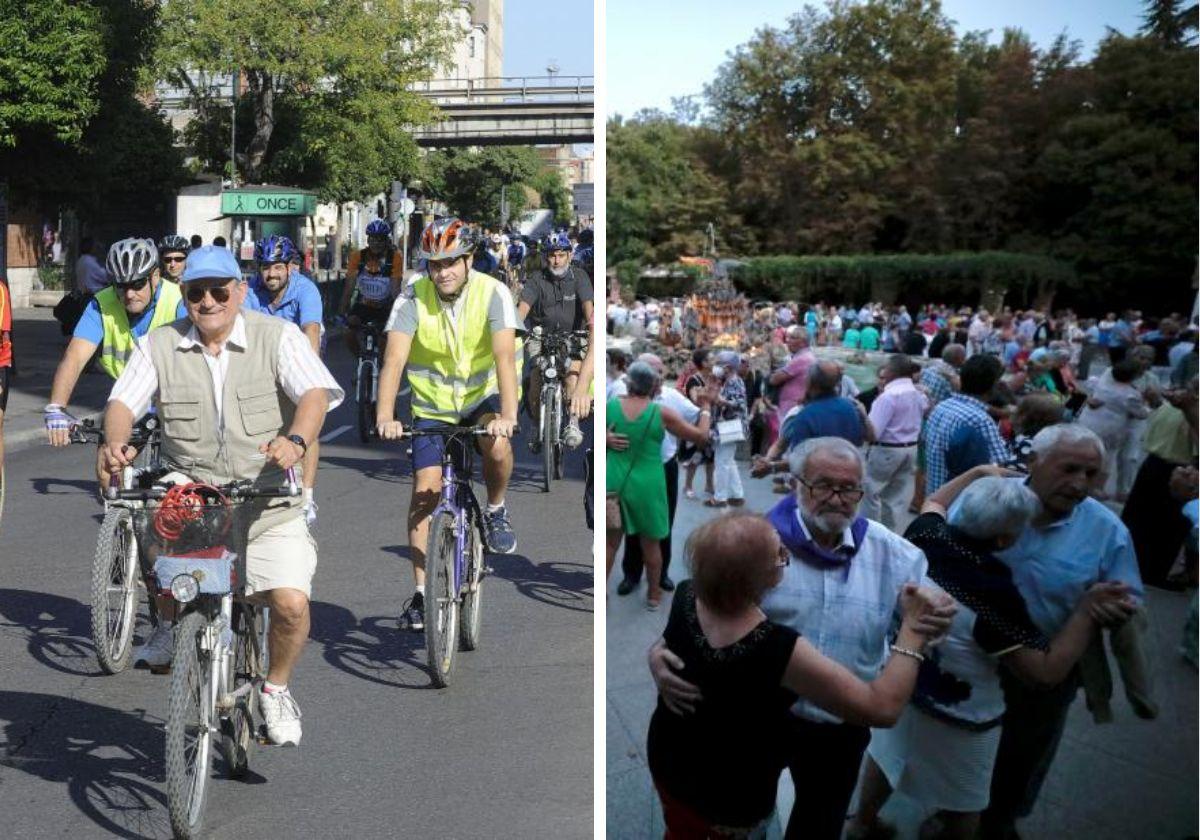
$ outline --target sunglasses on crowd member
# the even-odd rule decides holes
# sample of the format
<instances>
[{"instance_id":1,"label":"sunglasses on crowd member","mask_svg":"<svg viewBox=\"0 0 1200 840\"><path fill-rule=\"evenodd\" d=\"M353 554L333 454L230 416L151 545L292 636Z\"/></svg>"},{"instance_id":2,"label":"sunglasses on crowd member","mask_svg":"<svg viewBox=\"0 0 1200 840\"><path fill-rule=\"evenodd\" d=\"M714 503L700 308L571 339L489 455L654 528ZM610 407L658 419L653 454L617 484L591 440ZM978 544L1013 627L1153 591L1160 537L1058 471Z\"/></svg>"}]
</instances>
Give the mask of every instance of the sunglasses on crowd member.
<instances>
[{"instance_id":1,"label":"sunglasses on crowd member","mask_svg":"<svg viewBox=\"0 0 1200 840\"><path fill-rule=\"evenodd\" d=\"M164 263L182 263L186 262L186 257L182 256L164 256L162 259Z\"/></svg>"},{"instance_id":2,"label":"sunglasses on crowd member","mask_svg":"<svg viewBox=\"0 0 1200 840\"><path fill-rule=\"evenodd\" d=\"M111 284L119 295L127 291L141 292L150 281L150 276L145 276L136 280L126 283L111 282Z\"/></svg>"},{"instance_id":3,"label":"sunglasses on crowd member","mask_svg":"<svg viewBox=\"0 0 1200 840\"><path fill-rule=\"evenodd\" d=\"M228 302L233 291L228 286L204 287L189 286L186 290L185 294L188 301L193 304L198 304L202 302L206 294L210 295L215 302L221 304Z\"/></svg>"}]
</instances>

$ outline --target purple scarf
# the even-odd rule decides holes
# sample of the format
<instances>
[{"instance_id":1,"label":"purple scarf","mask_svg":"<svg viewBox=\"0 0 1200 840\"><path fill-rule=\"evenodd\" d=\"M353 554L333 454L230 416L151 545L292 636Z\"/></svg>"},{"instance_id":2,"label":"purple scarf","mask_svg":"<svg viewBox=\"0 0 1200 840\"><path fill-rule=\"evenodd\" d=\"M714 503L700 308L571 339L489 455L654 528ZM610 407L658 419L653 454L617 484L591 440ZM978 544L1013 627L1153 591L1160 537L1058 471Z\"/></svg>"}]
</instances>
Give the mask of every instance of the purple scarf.
<instances>
[{"instance_id":1,"label":"purple scarf","mask_svg":"<svg viewBox=\"0 0 1200 840\"><path fill-rule=\"evenodd\" d=\"M848 578L851 560L858 554L868 529L868 520L860 516L855 518L850 526L853 546L840 545L832 550L822 547L805 534L798 517L798 501L793 494L782 499L768 514L767 518L778 533L783 543L797 558L811 566L822 570L843 568L844 578Z\"/></svg>"}]
</instances>

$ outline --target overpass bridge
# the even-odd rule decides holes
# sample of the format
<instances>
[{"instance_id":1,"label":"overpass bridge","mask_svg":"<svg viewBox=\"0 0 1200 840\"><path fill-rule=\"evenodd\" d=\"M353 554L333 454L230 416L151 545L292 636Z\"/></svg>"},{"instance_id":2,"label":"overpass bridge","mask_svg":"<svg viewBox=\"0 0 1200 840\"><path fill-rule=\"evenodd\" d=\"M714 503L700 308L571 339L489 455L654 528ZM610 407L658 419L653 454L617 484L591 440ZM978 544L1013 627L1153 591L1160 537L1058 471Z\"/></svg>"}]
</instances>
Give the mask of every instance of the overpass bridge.
<instances>
[{"instance_id":1,"label":"overpass bridge","mask_svg":"<svg viewBox=\"0 0 1200 840\"><path fill-rule=\"evenodd\" d=\"M434 80L416 85L411 89L437 106L443 118L436 123L411 129L417 144L426 148L498 145L552 145L594 142L594 78L590 76L556 76L534 77L496 77ZM157 100L176 124L189 109L189 90L160 84L156 89ZM217 104L230 104L232 91L231 76L217 76L203 80Z\"/></svg>"}]
</instances>

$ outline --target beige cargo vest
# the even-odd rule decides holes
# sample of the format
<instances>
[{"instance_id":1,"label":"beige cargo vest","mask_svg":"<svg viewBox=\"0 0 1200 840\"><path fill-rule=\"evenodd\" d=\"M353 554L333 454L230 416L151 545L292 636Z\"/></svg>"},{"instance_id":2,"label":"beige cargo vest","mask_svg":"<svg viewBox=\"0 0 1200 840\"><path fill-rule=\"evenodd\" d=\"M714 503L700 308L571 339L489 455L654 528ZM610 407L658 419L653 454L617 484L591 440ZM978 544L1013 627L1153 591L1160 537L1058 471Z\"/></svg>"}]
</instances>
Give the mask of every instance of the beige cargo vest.
<instances>
[{"instance_id":1,"label":"beige cargo vest","mask_svg":"<svg viewBox=\"0 0 1200 840\"><path fill-rule=\"evenodd\" d=\"M186 349L178 346L191 329L191 322L184 318L149 333L150 357L159 378L159 410L163 425L161 454L164 462L198 481L220 484L248 478L264 486L279 486L286 478L276 465L269 467L258 447L290 429L296 407L278 384L278 350L285 321L250 311L241 313L245 322L246 348L227 344L223 352L231 354L223 395L224 429L220 426L213 396L211 375L199 344ZM250 536L301 515L300 498L262 500L254 504L264 512L256 518ZM302 467L297 463L296 472L299 481Z\"/></svg>"}]
</instances>

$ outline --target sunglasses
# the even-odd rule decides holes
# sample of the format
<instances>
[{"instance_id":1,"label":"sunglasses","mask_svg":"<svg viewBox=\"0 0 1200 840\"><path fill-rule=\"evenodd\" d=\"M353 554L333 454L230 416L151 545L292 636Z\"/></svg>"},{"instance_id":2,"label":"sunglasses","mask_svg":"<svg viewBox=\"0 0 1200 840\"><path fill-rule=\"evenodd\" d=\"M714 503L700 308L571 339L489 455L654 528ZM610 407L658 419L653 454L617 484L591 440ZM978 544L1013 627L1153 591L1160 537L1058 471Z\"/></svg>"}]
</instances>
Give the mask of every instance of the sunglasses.
<instances>
[{"instance_id":1,"label":"sunglasses","mask_svg":"<svg viewBox=\"0 0 1200 840\"><path fill-rule=\"evenodd\" d=\"M186 257L180 256L166 256L162 258L164 263L182 263L186 261Z\"/></svg>"},{"instance_id":2,"label":"sunglasses","mask_svg":"<svg viewBox=\"0 0 1200 840\"><path fill-rule=\"evenodd\" d=\"M233 291L228 287L220 286L218 287L189 287L186 291L186 297L189 302L193 304L198 304L202 302L206 294L210 295L215 302L221 304L228 302Z\"/></svg>"},{"instance_id":3,"label":"sunglasses","mask_svg":"<svg viewBox=\"0 0 1200 840\"><path fill-rule=\"evenodd\" d=\"M128 283L117 283L115 282L111 284L119 295L127 291L132 291L139 292L144 289L151 279L147 276Z\"/></svg>"}]
</instances>

